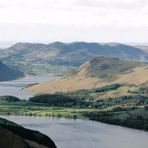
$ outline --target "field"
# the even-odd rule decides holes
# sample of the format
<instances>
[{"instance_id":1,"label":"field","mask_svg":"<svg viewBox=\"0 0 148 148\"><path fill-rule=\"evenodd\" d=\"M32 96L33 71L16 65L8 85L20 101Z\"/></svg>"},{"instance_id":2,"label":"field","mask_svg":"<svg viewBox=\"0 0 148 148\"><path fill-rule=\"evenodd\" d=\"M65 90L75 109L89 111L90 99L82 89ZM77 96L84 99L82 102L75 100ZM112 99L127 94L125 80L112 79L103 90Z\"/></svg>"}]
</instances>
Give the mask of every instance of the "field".
<instances>
[{"instance_id":1,"label":"field","mask_svg":"<svg viewBox=\"0 0 148 148\"><path fill-rule=\"evenodd\" d=\"M33 116L44 116L52 118L61 118L82 119L88 119L111 124L123 126L138 129L144 130L148 131L148 107L147 105L143 103L138 102L140 98L130 98L126 97L128 98L116 99L109 99L105 101L99 100L97 102L96 107L95 105L91 107L87 106L84 107L80 106L63 107L56 104L56 106L52 106L46 103L41 103L31 102L27 100L15 101L16 102L8 101L0 101L0 115L12 115ZM133 101L138 103L134 105ZM145 99L146 104L147 102L147 99ZM121 103L116 103L119 102ZM102 106L97 106L100 105Z\"/></svg>"},{"instance_id":2,"label":"field","mask_svg":"<svg viewBox=\"0 0 148 148\"><path fill-rule=\"evenodd\" d=\"M29 101L22 101L14 102L0 101L0 115L16 115L35 116L44 116L62 118L74 118L85 119L89 119L89 117L84 116L83 112L84 113L87 112L91 113L91 112L95 113L96 112L108 112L113 111L113 109L117 107L122 107L118 105L105 108L101 109L91 108L73 108L49 106L46 105L48 104L40 103L33 103ZM114 111L114 115L113 118L118 118L123 119L127 117L133 116L135 115L136 116L141 115L145 117L145 118L148 117L148 111L145 110L143 106L141 106L134 110L127 111ZM131 106L127 106L124 108L131 108Z\"/></svg>"},{"instance_id":3,"label":"field","mask_svg":"<svg viewBox=\"0 0 148 148\"><path fill-rule=\"evenodd\" d=\"M53 65L46 63L44 63L36 61L28 61L23 60L19 62L17 61L6 61L6 62L4 61L5 64L14 69L19 69L20 71L24 71L24 72L29 74L44 75L52 74L57 75L63 75L75 67L71 66L59 65Z\"/></svg>"},{"instance_id":4,"label":"field","mask_svg":"<svg viewBox=\"0 0 148 148\"><path fill-rule=\"evenodd\" d=\"M15 102L10 102L10 103L6 101L0 101L0 107L1 105L0 114L3 115L18 115L35 116L44 116L55 117L70 118L74 118L74 115L76 115L76 118L81 118L85 119L88 118L81 115L82 112L87 111L97 111L97 109L81 109L73 108L55 107L47 106L46 104L40 103L32 103L29 101L23 101Z\"/></svg>"},{"instance_id":5,"label":"field","mask_svg":"<svg viewBox=\"0 0 148 148\"><path fill-rule=\"evenodd\" d=\"M71 91L66 93L57 92L53 94L37 94L27 100L21 100L18 98L11 96L0 96L0 115L12 115L35 116L45 116L53 118L61 118L84 119L88 119L106 123L124 126L132 128L148 130L148 93L146 89L139 88L134 85L128 85L113 84L98 88L88 89L83 89L75 91Z\"/></svg>"}]
</instances>

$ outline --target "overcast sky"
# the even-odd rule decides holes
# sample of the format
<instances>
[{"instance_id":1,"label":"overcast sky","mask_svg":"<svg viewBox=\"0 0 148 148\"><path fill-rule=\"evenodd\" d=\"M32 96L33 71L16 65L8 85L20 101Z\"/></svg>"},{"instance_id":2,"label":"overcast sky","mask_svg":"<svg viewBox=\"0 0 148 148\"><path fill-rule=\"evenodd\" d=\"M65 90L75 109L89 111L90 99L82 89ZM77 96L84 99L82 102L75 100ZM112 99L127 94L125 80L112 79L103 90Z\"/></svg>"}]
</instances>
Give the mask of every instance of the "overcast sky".
<instances>
[{"instance_id":1,"label":"overcast sky","mask_svg":"<svg viewBox=\"0 0 148 148\"><path fill-rule=\"evenodd\" d=\"M19 42L39 42L48 43L56 41L69 42L79 41L96 42L148 42L148 0L0 0L0 42L14 41Z\"/></svg>"}]
</instances>

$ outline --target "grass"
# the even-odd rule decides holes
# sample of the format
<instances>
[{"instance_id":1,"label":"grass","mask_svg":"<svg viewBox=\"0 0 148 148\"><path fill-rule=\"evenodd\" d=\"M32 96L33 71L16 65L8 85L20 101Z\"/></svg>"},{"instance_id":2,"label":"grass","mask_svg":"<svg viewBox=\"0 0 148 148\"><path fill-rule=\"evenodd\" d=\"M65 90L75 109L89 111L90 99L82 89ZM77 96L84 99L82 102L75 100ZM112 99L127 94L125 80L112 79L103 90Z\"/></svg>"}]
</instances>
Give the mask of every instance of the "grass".
<instances>
[{"instance_id":1,"label":"grass","mask_svg":"<svg viewBox=\"0 0 148 148\"><path fill-rule=\"evenodd\" d=\"M116 90L111 91L107 92L109 94L110 93L123 92L128 92L129 86L124 86L120 87Z\"/></svg>"},{"instance_id":2,"label":"grass","mask_svg":"<svg viewBox=\"0 0 148 148\"><path fill-rule=\"evenodd\" d=\"M14 69L20 69L18 70L23 71L27 73L31 73L39 75L47 75L49 74L62 75L66 74L68 71L74 68L73 66L66 66L62 65L64 66L56 65L51 65L47 63L38 62L38 61L36 62L32 61L34 62L27 60L23 60L25 61L13 61L13 63L11 62L4 61L4 63L8 65L10 67Z\"/></svg>"},{"instance_id":3,"label":"grass","mask_svg":"<svg viewBox=\"0 0 148 148\"><path fill-rule=\"evenodd\" d=\"M129 112L134 116L140 115L144 117L144 118L148 118L148 111L144 111L146 110L142 107L134 111Z\"/></svg>"},{"instance_id":4,"label":"grass","mask_svg":"<svg viewBox=\"0 0 148 148\"><path fill-rule=\"evenodd\" d=\"M114 114L113 119L118 119L116 118L122 119L126 119L124 118L130 117L129 114L128 115L126 111L121 111L123 112L116 112L116 114Z\"/></svg>"},{"instance_id":5,"label":"grass","mask_svg":"<svg viewBox=\"0 0 148 148\"><path fill-rule=\"evenodd\" d=\"M48 106L42 103L32 103L28 101L23 102L25 101L12 102L0 101L0 115L15 115L34 116L45 116L61 118L74 118L75 114L77 119L90 119L87 117L82 115L84 114L81 113L86 112L90 112L111 111L116 107L123 107L121 106L112 106L105 108L101 109L89 108L72 108L58 107ZM143 117L148 117L148 111L144 111L146 110L142 107L141 108L137 108L139 109L129 111L131 115L135 116L140 115L145 116ZM125 111L122 111L118 112L114 112L112 119L113 118L115 118L124 119L130 115ZM124 108L128 108L128 106L127 106ZM131 107L130 105L129 108Z\"/></svg>"},{"instance_id":6,"label":"grass","mask_svg":"<svg viewBox=\"0 0 148 148\"><path fill-rule=\"evenodd\" d=\"M107 85L113 84L130 85L137 86L137 89L136 87L124 86L116 91L112 92L113 93L118 93L122 92L123 95L123 93L127 93L128 89L132 91L137 90L140 88L144 88L147 89L148 87L148 82L147 84L148 79L147 75L148 71L148 67L147 65L143 65L131 62L129 64L128 62L124 63L123 61L119 61L119 63L114 62L112 63L117 65L113 65L109 62L113 62L112 61L108 60L107 59L106 64L110 65L110 68L100 71L100 67L103 66L99 63L101 62L94 61L94 64L89 62L86 63L80 67L70 72L65 76L54 80L43 83L44 84L35 85L23 90L39 93L47 93L64 92L73 91L83 89L88 89L106 86ZM111 72L112 77L103 78L106 77L104 76L110 74ZM110 97L114 97L110 91ZM117 78L113 80L114 76L114 75L118 77ZM110 79L110 81L106 81L105 79ZM102 75L102 77L98 76ZM54 83L54 88L53 86ZM96 94L91 94L94 95Z\"/></svg>"},{"instance_id":7,"label":"grass","mask_svg":"<svg viewBox=\"0 0 148 148\"><path fill-rule=\"evenodd\" d=\"M33 116L31 115L40 116L45 116L58 117L60 114L60 117L67 118L73 118L75 114L77 117L78 118L85 118L87 117L82 117L81 112L84 111L90 111L90 109L75 109L71 108L57 107L41 106L37 105L40 103L33 105L27 105L27 102L31 103L28 101L24 102L22 101L14 103L9 103L5 101L1 101L0 104L1 102L0 114L3 115L26 115ZM42 105L44 104L39 104ZM93 110L95 110L94 108Z\"/></svg>"}]
</instances>

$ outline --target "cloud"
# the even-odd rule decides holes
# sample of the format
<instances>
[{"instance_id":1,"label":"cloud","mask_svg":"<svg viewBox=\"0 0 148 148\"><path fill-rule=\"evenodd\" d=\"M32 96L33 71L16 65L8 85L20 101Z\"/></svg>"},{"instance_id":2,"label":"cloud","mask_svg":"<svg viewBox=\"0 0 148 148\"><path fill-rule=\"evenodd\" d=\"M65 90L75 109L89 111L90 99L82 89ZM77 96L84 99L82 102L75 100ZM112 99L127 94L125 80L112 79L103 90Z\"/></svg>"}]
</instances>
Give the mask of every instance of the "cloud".
<instances>
[{"instance_id":1,"label":"cloud","mask_svg":"<svg viewBox=\"0 0 148 148\"><path fill-rule=\"evenodd\" d=\"M128 32L132 28L133 32L138 30L136 29L146 28L147 30L148 24L147 18L148 12L148 4L147 0L87 0L24 0L26 1L18 0L0 0L0 25L1 31L3 30L7 32L12 38L12 33L18 32L17 28L19 28L19 31L22 32L22 35L25 39L25 35L30 34L31 30L33 30L39 34L44 34L52 32L52 38L54 33L59 35L60 38L66 38L58 34L56 30L57 30L63 34L66 30L67 27L69 31L82 32L81 36L85 38L90 29L91 34L88 38L92 36L93 40L97 35L98 32L104 33L100 30L105 30L111 33L110 29L114 30L117 28L118 32L116 32L116 37L120 29L125 31L127 28ZM72 35L78 38L78 37L74 32L68 35ZM48 26L55 29L48 29ZM37 38L36 34L33 38ZM24 33L21 28L25 30ZM36 27L38 29L32 29ZM60 31L60 29L63 30L65 31ZM8 27L9 33L7 30ZM96 28L96 32L95 34L95 30ZM84 32L88 32L85 34Z\"/></svg>"},{"instance_id":2,"label":"cloud","mask_svg":"<svg viewBox=\"0 0 148 148\"><path fill-rule=\"evenodd\" d=\"M75 4L78 6L83 7L91 7L95 8L96 7L101 8L116 9L127 9L125 10L130 9L128 10L135 9L145 7L146 4L148 3L147 0L90 0L92 1L88 0L76 0Z\"/></svg>"},{"instance_id":3,"label":"cloud","mask_svg":"<svg viewBox=\"0 0 148 148\"><path fill-rule=\"evenodd\" d=\"M147 19L147 1L145 0L90 0L35 0L27 0L23 1L17 0L7 0L3 1L1 0L0 3L0 7L2 4L3 8L4 9L0 9L0 23L13 23L22 24L31 23L29 24L35 23L55 25L73 25L78 26L89 27L106 24L106 23L114 25L121 25L123 26L128 24L124 23L129 21L129 25L141 25L142 21L144 21L147 26L148 24L148 23L143 20Z\"/></svg>"},{"instance_id":4,"label":"cloud","mask_svg":"<svg viewBox=\"0 0 148 148\"><path fill-rule=\"evenodd\" d=\"M111 26L101 26L103 27L98 26L91 28L87 28L68 26L63 25L59 26L53 25L33 24L35 25L27 24L23 25L9 24L3 24L3 27L0 27L0 33L1 31L0 40L3 41L30 42L43 42L48 43L56 41L69 42L77 41L98 42L131 42L136 41L143 42L147 42L148 31L148 27L145 27L137 29L136 30L132 27L125 27L123 28Z\"/></svg>"}]
</instances>

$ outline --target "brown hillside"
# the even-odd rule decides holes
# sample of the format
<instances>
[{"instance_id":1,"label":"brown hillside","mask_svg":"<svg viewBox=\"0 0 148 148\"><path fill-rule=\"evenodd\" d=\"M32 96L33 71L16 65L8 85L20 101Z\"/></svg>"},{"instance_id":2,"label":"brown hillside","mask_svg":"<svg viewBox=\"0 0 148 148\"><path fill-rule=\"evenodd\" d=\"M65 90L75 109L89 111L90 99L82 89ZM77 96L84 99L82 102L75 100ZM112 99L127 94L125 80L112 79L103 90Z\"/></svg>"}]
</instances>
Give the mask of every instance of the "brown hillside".
<instances>
[{"instance_id":1,"label":"brown hillside","mask_svg":"<svg viewBox=\"0 0 148 148\"><path fill-rule=\"evenodd\" d=\"M100 87L114 83L125 84L134 84L140 87L148 87L148 65L146 65L136 62L125 62L115 58L110 59L105 57L96 57L89 61L87 62L78 68L72 70L64 76L57 79L48 81L42 84L40 84L30 87L26 88L25 91L30 91L38 93L48 93L61 92L72 91L80 89L88 89Z\"/></svg>"},{"instance_id":2,"label":"brown hillside","mask_svg":"<svg viewBox=\"0 0 148 148\"><path fill-rule=\"evenodd\" d=\"M30 147L27 142L24 141L26 140L24 140L18 136L14 134L6 129L0 126L0 147L3 148L30 148Z\"/></svg>"}]
</instances>

